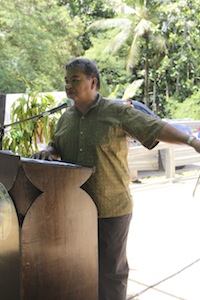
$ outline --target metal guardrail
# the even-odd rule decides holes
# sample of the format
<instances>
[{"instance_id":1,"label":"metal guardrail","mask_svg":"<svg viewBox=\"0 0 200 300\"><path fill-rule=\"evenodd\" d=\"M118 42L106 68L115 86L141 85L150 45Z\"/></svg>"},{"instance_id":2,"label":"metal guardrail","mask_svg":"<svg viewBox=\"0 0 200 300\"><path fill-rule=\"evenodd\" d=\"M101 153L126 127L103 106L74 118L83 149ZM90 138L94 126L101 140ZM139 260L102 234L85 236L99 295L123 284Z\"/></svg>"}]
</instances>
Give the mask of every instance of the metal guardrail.
<instances>
[{"instance_id":1,"label":"metal guardrail","mask_svg":"<svg viewBox=\"0 0 200 300\"><path fill-rule=\"evenodd\" d=\"M177 167L184 166L190 164L196 163L200 163L200 154L195 151L192 147L185 145L174 145L166 143L160 142L154 149L150 150L147 149L142 146L138 146L130 145L129 150L128 157L128 161L130 172L134 170L141 171L152 171L165 170L166 178L171 178L175 177L175 168Z\"/></svg>"}]
</instances>

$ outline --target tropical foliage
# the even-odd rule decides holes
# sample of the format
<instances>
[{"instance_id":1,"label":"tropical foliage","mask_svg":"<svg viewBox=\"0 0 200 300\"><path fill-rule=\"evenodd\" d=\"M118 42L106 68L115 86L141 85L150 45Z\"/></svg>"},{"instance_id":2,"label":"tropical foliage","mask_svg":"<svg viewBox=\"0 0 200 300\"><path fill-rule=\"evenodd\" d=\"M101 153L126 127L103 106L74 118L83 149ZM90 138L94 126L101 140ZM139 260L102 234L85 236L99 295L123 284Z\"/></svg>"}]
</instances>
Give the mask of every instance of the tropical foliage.
<instances>
[{"instance_id":1,"label":"tropical foliage","mask_svg":"<svg viewBox=\"0 0 200 300\"><path fill-rule=\"evenodd\" d=\"M169 115L173 116L173 118L181 119L182 118L187 118L191 119L198 120L200 119L200 91L195 91L192 96L186 99L185 100L183 103L179 103L179 102L173 100L173 98L169 98L167 102L167 106L169 113Z\"/></svg>"},{"instance_id":2,"label":"tropical foliage","mask_svg":"<svg viewBox=\"0 0 200 300\"><path fill-rule=\"evenodd\" d=\"M78 40L79 36L83 31L83 26L81 20L76 17L72 19L69 14L68 9L64 6L57 6L55 1L32 1L2 0L0 3L0 45L1 49L0 54L0 91L4 93L11 93L24 92L26 87L24 81L40 86L43 91L63 90L64 84L64 66L67 60L73 57L84 53L81 41Z\"/></svg>"},{"instance_id":3,"label":"tropical foliage","mask_svg":"<svg viewBox=\"0 0 200 300\"><path fill-rule=\"evenodd\" d=\"M143 62L145 90L145 104L149 107L149 71L150 67L156 69L159 65L160 62L167 52L165 40L159 27L158 20L154 17L156 16L155 9L152 5L148 11L146 2L139 0L134 1L134 8L129 10L130 12L127 16L127 18L118 18L99 20L91 24L88 29L90 30L94 28L108 30L108 28L117 28L119 29L116 35L108 43L103 52L108 53L112 55L116 55L126 42L129 46L127 49L128 52L126 58L126 68L133 73L138 64L142 62L141 58L143 53Z\"/></svg>"},{"instance_id":4,"label":"tropical foliage","mask_svg":"<svg viewBox=\"0 0 200 300\"><path fill-rule=\"evenodd\" d=\"M150 1L142 0L110 1L104 0L95 1L89 0L53 0L49 1L39 0L0 0L0 93L7 93L25 92L27 80L31 86L36 85L43 91L63 90L63 79L65 62L73 57L85 56L97 61L100 70L102 82L102 93L106 96L114 93L118 97L122 97L131 84L138 81L142 83L133 95L135 100L143 101L160 115L173 114L174 110L169 110L166 104L171 100L175 104L182 103L194 93L199 90L200 68L200 59L199 55L200 49L199 39L200 33L200 11L199 0L154 0Z\"/></svg>"},{"instance_id":5,"label":"tropical foliage","mask_svg":"<svg viewBox=\"0 0 200 300\"><path fill-rule=\"evenodd\" d=\"M27 87L26 93L20 97L13 103L11 111L11 122L16 124L12 126L5 132L5 136L3 140L3 149L9 150L21 156L26 157L30 157L31 155L39 150L39 145L46 145L55 130L56 124L58 119L61 114L61 111L58 111L54 114L47 116L43 117L43 113L56 106L56 99L49 94L44 94L40 92L36 89L31 91L30 87Z\"/></svg>"},{"instance_id":6,"label":"tropical foliage","mask_svg":"<svg viewBox=\"0 0 200 300\"><path fill-rule=\"evenodd\" d=\"M144 79L144 85L142 89L140 88L134 99L145 102L155 110L163 117L167 112L165 108L167 99L172 96L175 102L183 102L187 97L191 96L194 91L199 89L200 67L200 59L198 58L199 46L198 42L200 31L200 24L199 20L200 12L200 8L197 0L189 1L183 1L126 1L131 7L126 14L126 18L105 19L96 21L89 26L89 30L93 30L97 28L102 31L109 31L118 26L118 31L108 43L104 45L103 55L95 57L105 69L104 63L100 56L118 58L118 65L121 58L133 75L125 76L129 84L133 81L139 79ZM93 47L86 52L87 57L95 53L95 49L99 49L98 44L98 40L93 40ZM93 35L100 37L99 31L95 30ZM122 17L120 12L117 17Z\"/></svg>"}]
</instances>

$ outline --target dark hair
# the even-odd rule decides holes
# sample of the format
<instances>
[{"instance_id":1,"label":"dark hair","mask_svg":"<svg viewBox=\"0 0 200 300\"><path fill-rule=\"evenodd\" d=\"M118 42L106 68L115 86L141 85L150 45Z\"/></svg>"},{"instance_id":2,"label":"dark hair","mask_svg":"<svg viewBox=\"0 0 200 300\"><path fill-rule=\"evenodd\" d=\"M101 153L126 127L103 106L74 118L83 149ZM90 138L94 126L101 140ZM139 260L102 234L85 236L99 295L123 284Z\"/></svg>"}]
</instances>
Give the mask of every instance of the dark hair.
<instances>
[{"instance_id":1,"label":"dark hair","mask_svg":"<svg viewBox=\"0 0 200 300\"><path fill-rule=\"evenodd\" d=\"M98 69L95 62L85 58L76 58L74 59L69 61L66 65L66 70L69 70L73 68L79 68L85 75L95 77L97 78L97 89L100 89L100 77Z\"/></svg>"}]
</instances>

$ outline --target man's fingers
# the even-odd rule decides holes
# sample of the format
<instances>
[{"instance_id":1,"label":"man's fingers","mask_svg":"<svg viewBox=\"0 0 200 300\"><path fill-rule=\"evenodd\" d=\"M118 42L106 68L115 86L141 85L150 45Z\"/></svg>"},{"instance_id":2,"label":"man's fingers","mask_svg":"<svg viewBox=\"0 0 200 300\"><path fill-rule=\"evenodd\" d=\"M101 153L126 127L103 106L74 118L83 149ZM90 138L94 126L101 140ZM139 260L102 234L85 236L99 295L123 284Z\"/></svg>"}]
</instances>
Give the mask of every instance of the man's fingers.
<instances>
[{"instance_id":1,"label":"man's fingers","mask_svg":"<svg viewBox=\"0 0 200 300\"><path fill-rule=\"evenodd\" d=\"M31 156L32 159L36 159L45 160L51 161L53 160L51 156L51 153L47 151L43 150L42 151L35 153Z\"/></svg>"}]
</instances>

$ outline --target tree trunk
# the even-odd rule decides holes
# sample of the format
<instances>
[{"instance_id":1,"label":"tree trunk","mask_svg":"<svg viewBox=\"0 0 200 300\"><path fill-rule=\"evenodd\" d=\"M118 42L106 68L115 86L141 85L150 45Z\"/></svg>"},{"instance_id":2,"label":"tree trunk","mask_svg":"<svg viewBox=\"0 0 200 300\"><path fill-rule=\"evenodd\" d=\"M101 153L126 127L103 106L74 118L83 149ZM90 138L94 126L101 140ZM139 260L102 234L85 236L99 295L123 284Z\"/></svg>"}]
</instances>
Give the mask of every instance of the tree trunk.
<instances>
[{"instance_id":1,"label":"tree trunk","mask_svg":"<svg viewBox=\"0 0 200 300\"><path fill-rule=\"evenodd\" d=\"M149 62L148 49L149 51L148 46L148 38L146 38L146 52L145 67L145 103L148 108L150 103L149 102Z\"/></svg>"},{"instance_id":2,"label":"tree trunk","mask_svg":"<svg viewBox=\"0 0 200 300\"><path fill-rule=\"evenodd\" d=\"M156 81L154 78L153 87L153 100L152 109L155 114L157 110L156 99Z\"/></svg>"}]
</instances>

